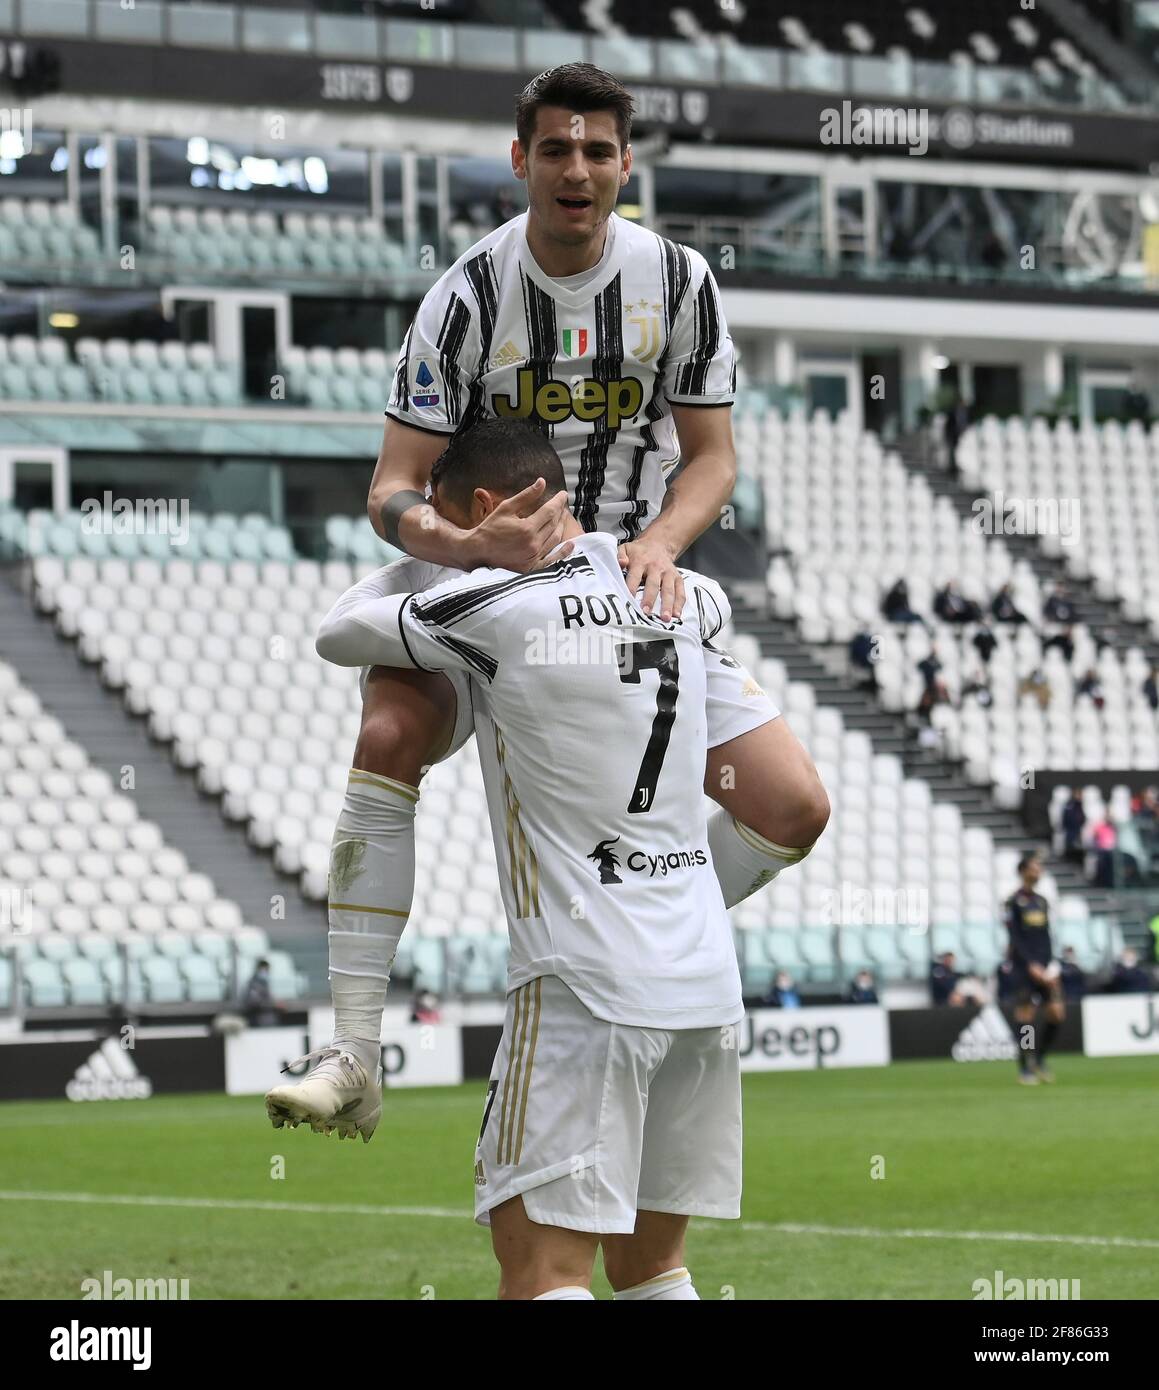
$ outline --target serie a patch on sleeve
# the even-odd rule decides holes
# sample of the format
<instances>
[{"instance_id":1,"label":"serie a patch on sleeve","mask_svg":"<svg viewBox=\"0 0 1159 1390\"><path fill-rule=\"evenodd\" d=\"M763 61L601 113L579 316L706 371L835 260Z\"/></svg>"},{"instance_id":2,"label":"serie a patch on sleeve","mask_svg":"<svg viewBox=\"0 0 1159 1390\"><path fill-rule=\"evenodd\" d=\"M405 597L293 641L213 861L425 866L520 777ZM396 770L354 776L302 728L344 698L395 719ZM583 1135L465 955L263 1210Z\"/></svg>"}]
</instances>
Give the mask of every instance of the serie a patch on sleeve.
<instances>
[{"instance_id":1,"label":"serie a patch on sleeve","mask_svg":"<svg viewBox=\"0 0 1159 1390\"><path fill-rule=\"evenodd\" d=\"M440 401L440 396L437 390L433 389L437 383L426 360L421 358L415 377L415 388L411 396L411 403L417 407L429 407L438 405Z\"/></svg>"}]
</instances>

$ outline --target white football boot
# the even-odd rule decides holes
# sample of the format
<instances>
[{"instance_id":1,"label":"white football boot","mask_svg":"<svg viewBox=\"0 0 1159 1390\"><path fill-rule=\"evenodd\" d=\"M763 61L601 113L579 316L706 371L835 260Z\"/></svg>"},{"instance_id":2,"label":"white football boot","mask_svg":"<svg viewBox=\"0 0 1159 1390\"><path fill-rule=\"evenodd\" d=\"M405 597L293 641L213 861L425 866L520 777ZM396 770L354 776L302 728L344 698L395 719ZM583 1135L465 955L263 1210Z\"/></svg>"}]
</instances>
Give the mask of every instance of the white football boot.
<instances>
[{"instance_id":1,"label":"white football boot","mask_svg":"<svg viewBox=\"0 0 1159 1390\"><path fill-rule=\"evenodd\" d=\"M305 1121L314 1132L328 1135L336 1129L340 1139L362 1136L365 1143L369 1142L378 1124L382 1110L380 1069L376 1062L372 1076L355 1053L345 1048L329 1046L307 1054L285 1069L290 1070L317 1058L319 1063L303 1079L274 1087L265 1096L267 1113L274 1127L296 1127Z\"/></svg>"}]
</instances>

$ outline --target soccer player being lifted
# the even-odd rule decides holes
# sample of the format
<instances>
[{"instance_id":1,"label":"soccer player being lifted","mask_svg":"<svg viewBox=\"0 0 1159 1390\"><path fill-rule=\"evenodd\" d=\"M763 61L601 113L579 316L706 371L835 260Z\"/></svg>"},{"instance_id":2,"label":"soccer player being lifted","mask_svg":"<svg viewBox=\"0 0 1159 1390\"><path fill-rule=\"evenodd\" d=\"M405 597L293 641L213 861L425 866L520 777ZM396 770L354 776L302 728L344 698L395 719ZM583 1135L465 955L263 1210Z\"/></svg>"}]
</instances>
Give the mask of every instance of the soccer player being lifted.
<instances>
[{"instance_id":1,"label":"soccer player being lifted","mask_svg":"<svg viewBox=\"0 0 1159 1390\"><path fill-rule=\"evenodd\" d=\"M1054 1081L1054 1075L1046 1065L1046 1058L1066 1014L1060 966L1054 958L1049 923L1049 905L1045 897L1034 891L1042 873L1040 860L1034 853L1023 855L1018 864L1021 886L1005 903L1005 924L1009 937L1009 955L1013 965L1013 986L1015 993L1015 1018L1019 1024L1018 1051L1019 1082L1028 1085ZM1022 1046L1027 1025L1031 1030L1029 1037L1035 1044L1031 1049ZM1045 1006L1045 1020L1040 1027L1035 1023L1039 1006Z\"/></svg>"},{"instance_id":2,"label":"soccer player being lifted","mask_svg":"<svg viewBox=\"0 0 1159 1390\"><path fill-rule=\"evenodd\" d=\"M631 594L641 588L640 611L666 621L683 610L685 593L676 558L718 517L734 486L736 465L730 417L735 385L735 358L713 277L703 256L615 215L615 203L631 169L632 96L615 78L587 64L571 64L542 73L518 97L511 166L528 187L528 208L461 255L425 296L403 342L367 508L376 530L410 556L378 573L381 594L408 594L483 565L528 573L559 544L570 508L583 531L611 536ZM472 731L469 694L461 674L375 665L363 672L364 713L333 848L329 897L330 971L337 1051L315 1070L340 1090L349 1081L345 1055L360 1069L376 1069L387 968L385 946L370 946L360 926L367 918L402 923L410 913L414 883L414 819L422 770L455 750ZM712 847L717 876L738 891L804 858L827 822L829 804L811 759L750 674L723 653L707 653L709 748L706 789L727 814ZM545 434L563 465L564 486L548 489L541 478L465 525L440 514L424 497L433 463L456 435L489 418L524 420ZM582 775L585 764L555 757L555 775L564 780ZM347 870L359 867L358 894L352 897ZM678 461L683 472L665 486Z\"/></svg>"},{"instance_id":3,"label":"soccer player being lifted","mask_svg":"<svg viewBox=\"0 0 1159 1390\"><path fill-rule=\"evenodd\" d=\"M725 898L711 858L721 834L736 834L723 808L709 821L702 792L712 730L707 689L718 655L710 644L730 615L718 584L685 570L686 601L670 620L644 613L625 581L613 534L585 531L568 516L562 545L532 574L483 567L415 595L382 594L376 575L344 594L319 628L318 653L344 666L374 663L455 674L468 688L510 938L506 1021L491 1076L475 1159L476 1220L491 1227L504 1299L591 1299L590 1278L598 1246L618 1299L696 1299L683 1256L688 1217L738 1218L741 1181L740 1074L736 1027L743 1017L740 979ZM436 463L431 483L440 513L467 530L539 476L558 489L563 468L543 433L522 422L488 421L458 436ZM328 1083L311 1077L269 1093L273 1121L317 1118L316 1099L329 1106ZM340 1124L374 1123L382 1106L378 1079L347 1086ZM367 914L363 924L392 958L404 922ZM731 896L745 896L764 881L756 852ZM767 723L776 713L763 698L753 705ZM360 899L358 875L345 891Z\"/></svg>"}]
</instances>

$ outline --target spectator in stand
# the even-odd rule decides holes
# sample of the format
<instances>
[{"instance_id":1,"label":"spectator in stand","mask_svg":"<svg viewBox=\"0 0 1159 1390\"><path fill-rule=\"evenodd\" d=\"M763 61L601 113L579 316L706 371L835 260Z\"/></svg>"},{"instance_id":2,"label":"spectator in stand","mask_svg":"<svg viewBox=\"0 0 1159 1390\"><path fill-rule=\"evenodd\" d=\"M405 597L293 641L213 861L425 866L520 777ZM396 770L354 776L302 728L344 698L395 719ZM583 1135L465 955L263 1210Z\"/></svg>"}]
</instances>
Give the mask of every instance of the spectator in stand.
<instances>
[{"instance_id":1,"label":"spectator in stand","mask_svg":"<svg viewBox=\"0 0 1159 1390\"><path fill-rule=\"evenodd\" d=\"M1060 962L1061 980L1064 998L1068 1002L1079 1002L1083 997L1087 989L1086 974L1078 964L1073 947L1068 946L1063 949Z\"/></svg>"},{"instance_id":2,"label":"spectator in stand","mask_svg":"<svg viewBox=\"0 0 1159 1390\"><path fill-rule=\"evenodd\" d=\"M967 599L960 593L956 580L951 580L935 595L934 610L939 618L948 623L960 624L979 621L982 615L980 607L975 601Z\"/></svg>"},{"instance_id":3,"label":"spectator in stand","mask_svg":"<svg viewBox=\"0 0 1159 1390\"><path fill-rule=\"evenodd\" d=\"M1060 824L1063 835L1063 858L1080 863L1084 857L1083 834L1087 819L1080 788L1073 788L1069 799L1064 806L1060 819Z\"/></svg>"},{"instance_id":4,"label":"spectator in stand","mask_svg":"<svg viewBox=\"0 0 1159 1390\"><path fill-rule=\"evenodd\" d=\"M993 696L984 672L979 668L968 683L961 690L961 702L963 706L969 696L973 696L977 704L983 708L989 708L993 703Z\"/></svg>"},{"instance_id":5,"label":"spectator in stand","mask_svg":"<svg viewBox=\"0 0 1159 1390\"><path fill-rule=\"evenodd\" d=\"M273 999L270 981L270 965L268 959L259 959L244 992L242 1000L242 1011L250 1027L272 1027L278 1025L283 1006Z\"/></svg>"},{"instance_id":6,"label":"spectator in stand","mask_svg":"<svg viewBox=\"0 0 1159 1390\"><path fill-rule=\"evenodd\" d=\"M901 577L887 593L882 604L882 611L887 620L896 623L923 623L922 618L910 606L907 581Z\"/></svg>"},{"instance_id":7,"label":"spectator in stand","mask_svg":"<svg viewBox=\"0 0 1159 1390\"><path fill-rule=\"evenodd\" d=\"M1142 692L1152 712L1159 711L1159 667L1152 667L1150 673L1143 683Z\"/></svg>"},{"instance_id":8,"label":"spectator in stand","mask_svg":"<svg viewBox=\"0 0 1159 1390\"><path fill-rule=\"evenodd\" d=\"M1076 696L1086 696L1091 699L1097 709L1101 710L1105 703L1105 696L1102 685L1094 668L1089 668L1076 690Z\"/></svg>"},{"instance_id":9,"label":"spectator in stand","mask_svg":"<svg viewBox=\"0 0 1159 1390\"><path fill-rule=\"evenodd\" d=\"M441 1022L441 1014L437 996L429 991L419 991L412 1000L411 1023L434 1024Z\"/></svg>"},{"instance_id":10,"label":"spectator in stand","mask_svg":"<svg viewBox=\"0 0 1159 1390\"><path fill-rule=\"evenodd\" d=\"M917 713L928 721L931 710L935 705L949 703L949 694L944 681L939 674L942 668L936 646L932 646L929 653L917 666L925 682Z\"/></svg>"},{"instance_id":11,"label":"spectator in stand","mask_svg":"<svg viewBox=\"0 0 1159 1390\"><path fill-rule=\"evenodd\" d=\"M879 656L879 637L863 629L854 636L849 645L849 656L852 667L863 673L863 677L858 683L859 687L876 691L878 687L876 667Z\"/></svg>"},{"instance_id":12,"label":"spectator in stand","mask_svg":"<svg viewBox=\"0 0 1159 1390\"><path fill-rule=\"evenodd\" d=\"M987 622L983 618L973 637L972 642L982 661L988 666L997 644L997 639Z\"/></svg>"},{"instance_id":13,"label":"spectator in stand","mask_svg":"<svg viewBox=\"0 0 1159 1390\"><path fill-rule=\"evenodd\" d=\"M878 996L875 988L873 975L870 971L863 969L855 976L848 989L845 996L845 1002L852 1005L873 1004L878 1004Z\"/></svg>"},{"instance_id":14,"label":"spectator in stand","mask_svg":"<svg viewBox=\"0 0 1159 1390\"><path fill-rule=\"evenodd\" d=\"M947 951L935 959L931 967L929 980L932 1003L936 1006L960 1007L970 1003L985 1003L985 996L979 981L973 977L960 975L956 968L956 957L954 951Z\"/></svg>"},{"instance_id":15,"label":"spectator in stand","mask_svg":"<svg viewBox=\"0 0 1159 1390\"><path fill-rule=\"evenodd\" d=\"M971 413L970 408L959 394L946 412L943 429L947 453L947 464L950 471L956 473L959 467L958 456L958 445L961 438L968 429L971 422Z\"/></svg>"},{"instance_id":16,"label":"spectator in stand","mask_svg":"<svg viewBox=\"0 0 1159 1390\"><path fill-rule=\"evenodd\" d=\"M1049 706L1052 694L1051 688L1041 668L1036 668L1019 683L1018 690L1019 699L1025 694L1033 696L1037 701L1040 708L1044 710Z\"/></svg>"},{"instance_id":17,"label":"spectator in stand","mask_svg":"<svg viewBox=\"0 0 1159 1390\"><path fill-rule=\"evenodd\" d=\"M1153 984L1150 974L1144 966L1139 963L1137 952L1132 947L1126 947L1121 953L1112 973L1108 988L1110 993L1151 993Z\"/></svg>"},{"instance_id":18,"label":"spectator in stand","mask_svg":"<svg viewBox=\"0 0 1159 1390\"><path fill-rule=\"evenodd\" d=\"M1095 856L1095 867L1092 881L1095 886L1104 887L1112 887L1114 882L1114 854L1117 844L1117 833L1114 825L1104 813L1103 818L1092 825L1088 833L1088 843Z\"/></svg>"},{"instance_id":19,"label":"spectator in stand","mask_svg":"<svg viewBox=\"0 0 1159 1390\"><path fill-rule=\"evenodd\" d=\"M1065 584L1059 583L1054 586L1043 607L1043 615L1046 620L1070 627L1077 619L1077 613L1074 605L1068 596Z\"/></svg>"},{"instance_id":20,"label":"spectator in stand","mask_svg":"<svg viewBox=\"0 0 1159 1390\"><path fill-rule=\"evenodd\" d=\"M762 1002L766 1005L773 1008L799 1008L802 1004L791 975L786 971L779 971L775 975L773 985L768 994Z\"/></svg>"},{"instance_id":21,"label":"spectator in stand","mask_svg":"<svg viewBox=\"0 0 1159 1390\"><path fill-rule=\"evenodd\" d=\"M1074 652L1073 627L1067 627L1061 631L1053 634L1043 640L1042 649L1044 653L1051 648L1059 648L1068 664L1073 660Z\"/></svg>"},{"instance_id":22,"label":"spectator in stand","mask_svg":"<svg viewBox=\"0 0 1159 1390\"><path fill-rule=\"evenodd\" d=\"M1014 602L1010 583L1006 583L996 593L991 604L991 613L995 620L1001 623L1018 624L1023 624L1028 621L1025 615L1016 606Z\"/></svg>"}]
</instances>

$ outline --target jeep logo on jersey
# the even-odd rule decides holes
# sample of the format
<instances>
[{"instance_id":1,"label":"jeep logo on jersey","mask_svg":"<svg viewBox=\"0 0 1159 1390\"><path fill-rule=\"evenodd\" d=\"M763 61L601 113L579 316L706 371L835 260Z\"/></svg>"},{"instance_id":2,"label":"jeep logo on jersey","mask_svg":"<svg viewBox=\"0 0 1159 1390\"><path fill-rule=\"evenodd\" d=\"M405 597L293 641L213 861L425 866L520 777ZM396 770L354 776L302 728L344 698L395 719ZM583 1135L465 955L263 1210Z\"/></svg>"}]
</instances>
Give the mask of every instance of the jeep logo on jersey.
<instances>
[{"instance_id":1,"label":"jeep logo on jersey","mask_svg":"<svg viewBox=\"0 0 1159 1390\"><path fill-rule=\"evenodd\" d=\"M628 870L650 878L666 877L669 872L706 865L708 861L706 850L694 849L655 854L639 850L629 852L625 862ZM617 836L611 839L602 840L587 857L597 863L601 884L623 883L615 871L622 866L612 849L621 838Z\"/></svg>"},{"instance_id":2,"label":"jeep logo on jersey","mask_svg":"<svg viewBox=\"0 0 1159 1390\"><path fill-rule=\"evenodd\" d=\"M562 351L565 357L576 358L586 355L588 343L588 331L585 327L580 329L567 329L562 331L561 336Z\"/></svg>"},{"instance_id":3,"label":"jeep logo on jersey","mask_svg":"<svg viewBox=\"0 0 1159 1390\"><path fill-rule=\"evenodd\" d=\"M440 399L439 394L428 389L434 382L434 378L425 360L421 360L416 376L416 385L418 389L411 397L414 406L425 407L437 405Z\"/></svg>"},{"instance_id":4,"label":"jeep logo on jersey","mask_svg":"<svg viewBox=\"0 0 1159 1390\"><path fill-rule=\"evenodd\" d=\"M533 416L547 423L559 423L571 416L587 423L606 415L608 429L617 430L623 421L634 417L642 407L644 395L642 384L637 378L629 377L602 382L591 378L578 379L573 386L551 378L535 389L535 373L530 367L517 371L515 397L493 393L492 407L497 417L527 418Z\"/></svg>"}]
</instances>

